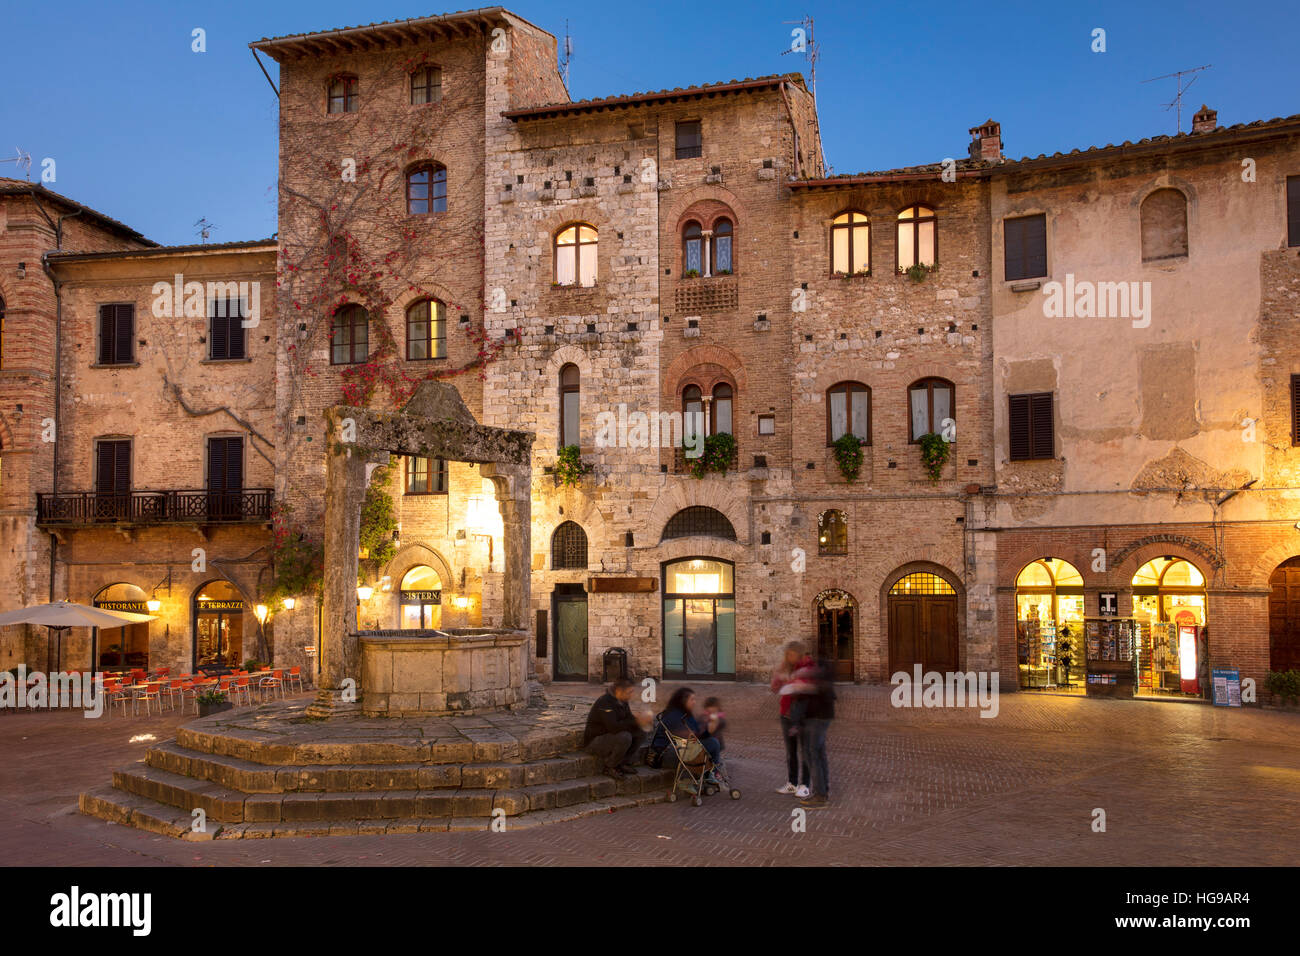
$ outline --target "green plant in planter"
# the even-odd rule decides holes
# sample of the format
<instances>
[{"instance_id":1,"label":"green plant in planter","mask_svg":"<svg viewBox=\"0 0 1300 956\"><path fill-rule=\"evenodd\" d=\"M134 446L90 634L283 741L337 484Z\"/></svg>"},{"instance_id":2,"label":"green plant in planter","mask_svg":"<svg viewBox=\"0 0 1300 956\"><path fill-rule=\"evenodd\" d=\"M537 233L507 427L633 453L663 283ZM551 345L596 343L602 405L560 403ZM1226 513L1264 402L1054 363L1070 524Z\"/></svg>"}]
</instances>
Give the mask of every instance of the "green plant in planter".
<instances>
[{"instance_id":1,"label":"green plant in planter","mask_svg":"<svg viewBox=\"0 0 1300 956\"><path fill-rule=\"evenodd\" d=\"M684 278L690 279L699 278L701 275L700 271L696 269L688 269L684 274Z\"/></svg>"},{"instance_id":2,"label":"green plant in planter","mask_svg":"<svg viewBox=\"0 0 1300 956\"><path fill-rule=\"evenodd\" d=\"M575 486L579 484L583 477L592 471L592 466L582 461L579 445L569 445L560 449L553 472L557 483L566 486Z\"/></svg>"},{"instance_id":3,"label":"green plant in planter","mask_svg":"<svg viewBox=\"0 0 1300 956\"><path fill-rule=\"evenodd\" d=\"M950 443L939 434L931 432L921 436L919 442L921 449L921 458L932 482L936 482L942 477L942 469L951 457L951 450Z\"/></svg>"},{"instance_id":4,"label":"green plant in planter","mask_svg":"<svg viewBox=\"0 0 1300 956\"><path fill-rule=\"evenodd\" d=\"M227 699L227 694L218 690L209 690L197 695L196 700L199 705L206 706L217 706L226 703Z\"/></svg>"},{"instance_id":5,"label":"green plant in planter","mask_svg":"<svg viewBox=\"0 0 1300 956\"><path fill-rule=\"evenodd\" d=\"M1265 687L1272 694L1292 703L1300 702L1300 671L1293 669L1285 671L1268 671L1265 680Z\"/></svg>"},{"instance_id":6,"label":"green plant in planter","mask_svg":"<svg viewBox=\"0 0 1300 956\"><path fill-rule=\"evenodd\" d=\"M732 274L732 269L719 269L714 275L721 276L728 276Z\"/></svg>"},{"instance_id":7,"label":"green plant in planter","mask_svg":"<svg viewBox=\"0 0 1300 956\"><path fill-rule=\"evenodd\" d=\"M929 273L937 267L933 265L928 266L922 263L916 263L905 270L906 273L913 282L919 283L925 280Z\"/></svg>"},{"instance_id":8,"label":"green plant in planter","mask_svg":"<svg viewBox=\"0 0 1300 956\"><path fill-rule=\"evenodd\" d=\"M855 482L859 476L864 457L862 440L851 433L846 433L832 443L832 450L837 465L841 473L848 482Z\"/></svg>"},{"instance_id":9,"label":"green plant in planter","mask_svg":"<svg viewBox=\"0 0 1300 956\"><path fill-rule=\"evenodd\" d=\"M691 460L691 474L696 478L702 478L710 472L725 473L731 465L736 453L736 442L732 433L720 432L707 436L704 440L703 447L700 457Z\"/></svg>"},{"instance_id":10,"label":"green plant in planter","mask_svg":"<svg viewBox=\"0 0 1300 956\"><path fill-rule=\"evenodd\" d=\"M263 663L255 659L251 659L243 662L243 669L250 671L254 671L262 669Z\"/></svg>"}]
</instances>

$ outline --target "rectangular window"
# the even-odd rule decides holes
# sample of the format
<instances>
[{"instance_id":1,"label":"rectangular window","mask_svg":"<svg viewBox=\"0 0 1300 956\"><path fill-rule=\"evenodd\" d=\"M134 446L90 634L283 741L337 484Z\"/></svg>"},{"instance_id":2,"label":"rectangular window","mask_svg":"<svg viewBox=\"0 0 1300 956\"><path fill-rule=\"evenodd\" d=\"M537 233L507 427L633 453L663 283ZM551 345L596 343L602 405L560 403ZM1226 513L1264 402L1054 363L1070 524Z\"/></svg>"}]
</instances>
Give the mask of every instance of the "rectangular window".
<instances>
[{"instance_id":1,"label":"rectangular window","mask_svg":"<svg viewBox=\"0 0 1300 956\"><path fill-rule=\"evenodd\" d=\"M344 306L333 316L331 332L331 364L354 364L364 362L368 359L368 319L366 311L358 306Z\"/></svg>"},{"instance_id":2,"label":"rectangular window","mask_svg":"<svg viewBox=\"0 0 1300 956\"><path fill-rule=\"evenodd\" d=\"M432 359L441 359L446 357L446 336L445 307L443 303L433 300L425 300L414 305L407 311L407 359L413 361Z\"/></svg>"},{"instance_id":3,"label":"rectangular window","mask_svg":"<svg viewBox=\"0 0 1300 956\"><path fill-rule=\"evenodd\" d=\"M123 519L129 516L131 491L131 439L98 440L95 445L95 517L103 519Z\"/></svg>"},{"instance_id":4,"label":"rectangular window","mask_svg":"<svg viewBox=\"0 0 1300 956\"><path fill-rule=\"evenodd\" d=\"M411 74L411 105L419 105L435 103L440 101L442 97L441 69L436 67L424 67L417 70Z\"/></svg>"},{"instance_id":5,"label":"rectangular window","mask_svg":"<svg viewBox=\"0 0 1300 956\"><path fill-rule=\"evenodd\" d=\"M406 470L405 494L411 495L430 494L446 494L448 489L448 473L446 460L438 458L406 456Z\"/></svg>"},{"instance_id":6,"label":"rectangular window","mask_svg":"<svg viewBox=\"0 0 1300 956\"><path fill-rule=\"evenodd\" d=\"M97 355L99 365L130 364L134 362L134 304L112 304L100 306Z\"/></svg>"},{"instance_id":7,"label":"rectangular window","mask_svg":"<svg viewBox=\"0 0 1300 956\"><path fill-rule=\"evenodd\" d=\"M1047 276L1047 258L1045 214L1035 215L1004 220L1004 246L1005 280L1010 281Z\"/></svg>"},{"instance_id":8,"label":"rectangular window","mask_svg":"<svg viewBox=\"0 0 1300 956\"><path fill-rule=\"evenodd\" d=\"M1287 178L1287 206L1288 228L1288 244L1291 248L1300 246L1300 176L1292 176Z\"/></svg>"},{"instance_id":9,"label":"rectangular window","mask_svg":"<svg viewBox=\"0 0 1300 956\"><path fill-rule=\"evenodd\" d=\"M1010 459L1014 461L1050 459L1055 458L1054 437L1054 402L1052 393L1009 395L1009 431Z\"/></svg>"},{"instance_id":10,"label":"rectangular window","mask_svg":"<svg viewBox=\"0 0 1300 956\"><path fill-rule=\"evenodd\" d=\"M1300 445L1300 375L1292 375L1290 379L1290 386L1291 392L1290 396L1292 425L1291 429L1293 445Z\"/></svg>"},{"instance_id":11,"label":"rectangular window","mask_svg":"<svg viewBox=\"0 0 1300 956\"><path fill-rule=\"evenodd\" d=\"M246 358L246 335L243 321L246 311L243 301L237 296L223 296L219 295L209 300L208 308L209 320L209 358L213 360Z\"/></svg>"},{"instance_id":12,"label":"rectangular window","mask_svg":"<svg viewBox=\"0 0 1300 956\"><path fill-rule=\"evenodd\" d=\"M215 520L237 520L242 515L244 451L243 438L238 436L208 438L207 472L208 518Z\"/></svg>"},{"instance_id":13,"label":"rectangular window","mask_svg":"<svg viewBox=\"0 0 1300 956\"><path fill-rule=\"evenodd\" d=\"M702 156L702 127L700 121L676 122L675 155L677 159L696 158Z\"/></svg>"},{"instance_id":14,"label":"rectangular window","mask_svg":"<svg viewBox=\"0 0 1300 956\"><path fill-rule=\"evenodd\" d=\"M761 435L773 435L775 432L775 417L771 415L761 415L758 419L758 433Z\"/></svg>"}]
</instances>

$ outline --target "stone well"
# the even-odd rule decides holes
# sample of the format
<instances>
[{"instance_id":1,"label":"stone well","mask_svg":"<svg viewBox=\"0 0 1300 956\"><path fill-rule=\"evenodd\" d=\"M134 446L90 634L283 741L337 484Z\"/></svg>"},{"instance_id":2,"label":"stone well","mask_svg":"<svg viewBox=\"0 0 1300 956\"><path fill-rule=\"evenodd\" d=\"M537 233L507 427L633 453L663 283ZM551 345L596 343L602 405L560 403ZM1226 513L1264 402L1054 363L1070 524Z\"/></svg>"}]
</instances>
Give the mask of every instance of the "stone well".
<instances>
[{"instance_id":1,"label":"stone well","mask_svg":"<svg viewBox=\"0 0 1300 956\"><path fill-rule=\"evenodd\" d=\"M528 648L526 632L481 628L460 628L444 630L393 630L361 632L359 636L363 693L360 707L367 716L423 716L470 715L497 710L522 710L527 704Z\"/></svg>"}]
</instances>

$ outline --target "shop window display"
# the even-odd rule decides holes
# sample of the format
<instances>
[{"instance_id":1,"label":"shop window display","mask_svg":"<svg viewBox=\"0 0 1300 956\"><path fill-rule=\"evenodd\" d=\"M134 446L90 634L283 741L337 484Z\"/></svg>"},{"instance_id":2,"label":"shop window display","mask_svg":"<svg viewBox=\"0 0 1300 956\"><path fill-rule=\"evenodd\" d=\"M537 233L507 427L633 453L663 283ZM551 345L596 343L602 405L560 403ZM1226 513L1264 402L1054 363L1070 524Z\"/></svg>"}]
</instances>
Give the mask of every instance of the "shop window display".
<instances>
[{"instance_id":1,"label":"shop window display","mask_svg":"<svg viewBox=\"0 0 1300 956\"><path fill-rule=\"evenodd\" d=\"M1020 686L1024 689L1046 689L1082 693L1084 688L1085 662L1081 646L1084 616L1083 580L1078 570L1066 561L1050 557L1035 561L1025 567L1017 578L1016 605Z\"/></svg>"},{"instance_id":2,"label":"shop window display","mask_svg":"<svg viewBox=\"0 0 1300 956\"><path fill-rule=\"evenodd\" d=\"M1206 647L1208 612L1204 574L1187 560L1167 556L1146 562L1132 578L1133 618L1140 626L1134 661L1138 695L1201 695L1207 658Z\"/></svg>"}]
</instances>

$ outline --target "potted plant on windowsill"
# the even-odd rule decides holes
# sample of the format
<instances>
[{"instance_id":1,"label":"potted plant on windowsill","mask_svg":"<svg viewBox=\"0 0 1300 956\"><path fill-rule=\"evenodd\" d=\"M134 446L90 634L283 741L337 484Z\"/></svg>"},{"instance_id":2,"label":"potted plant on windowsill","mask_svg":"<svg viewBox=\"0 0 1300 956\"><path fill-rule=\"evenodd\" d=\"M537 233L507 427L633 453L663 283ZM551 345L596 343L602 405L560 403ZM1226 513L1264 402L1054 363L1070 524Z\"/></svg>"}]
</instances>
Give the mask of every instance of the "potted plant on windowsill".
<instances>
[{"instance_id":1,"label":"potted plant on windowsill","mask_svg":"<svg viewBox=\"0 0 1300 956\"><path fill-rule=\"evenodd\" d=\"M932 483L938 482L942 476L942 471L951 456L951 444L940 434L931 432L924 435L919 439L922 463L926 469Z\"/></svg>"},{"instance_id":2,"label":"potted plant on windowsill","mask_svg":"<svg viewBox=\"0 0 1300 956\"><path fill-rule=\"evenodd\" d=\"M701 277L700 271L696 269L688 269L683 274L683 278L688 279L696 279Z\"/></svg>"},{"instance_id":3,"label":"potted plant on windowsill","mask_svg":"<svg viewBox=\"0 0 1300 956\"><path fill-rule=\"evenodd\" d=\"M937 271L938 267L937 263L928 265L921 263L917 263L901 271L905 274L914 282L918 283L923 282L930 273Z\"/></svg>"},{"instance_id":4,"label":"potted plant on windowsill","mask_svg":"<svg viewBox=\"0 0 1300 956\"><path fill-rule=\"evenodd\" d=\"M592 472L594 466L582 461L580 448L577 444L566 446L560 449L553 469L553 473L556 485L575 486L579 484L584 476Z\"/></svg>"},{"instance_id":5,"label":"potted plant on windowsill","mask_svg":"<svg viewBox=\"0 0 1300 956\"><path fill-rule=\"evenodd\" d=\"M732 434L725 432L720 432L707 436L704 440L702 452L699 457L690 462L690 470L693 477L700 479L704 477L710 472L725 473L732 464L736 456L736 441Z\"/></svg>"},{"instance_id":6,"label":"potted plant on windowsill","mask_svg":"<svg viewBox=\"0 0 1300 956\"><path fill-rule=\"evenodd\" d=\"M851 433L846 433L832 443L831 447L837 466L847 482L852 483L858 479L864 457L863 448L864 442L859 438Z\"/></svg>"},{"instance_id":7,"label":"potted plant on windowsill","mask_svg":"<svg viewBox=\"0 0 1300 956\"><path fill-rule=\"evenodd\" d=\"M217 713L229 710L233 708L225 693L217 690L209 690L198 695L196 699L199 717L204 717Z\"/></svg>"}]
</instances>

